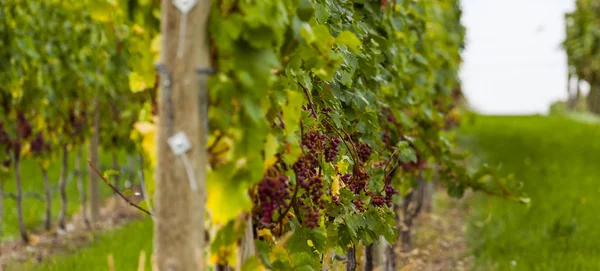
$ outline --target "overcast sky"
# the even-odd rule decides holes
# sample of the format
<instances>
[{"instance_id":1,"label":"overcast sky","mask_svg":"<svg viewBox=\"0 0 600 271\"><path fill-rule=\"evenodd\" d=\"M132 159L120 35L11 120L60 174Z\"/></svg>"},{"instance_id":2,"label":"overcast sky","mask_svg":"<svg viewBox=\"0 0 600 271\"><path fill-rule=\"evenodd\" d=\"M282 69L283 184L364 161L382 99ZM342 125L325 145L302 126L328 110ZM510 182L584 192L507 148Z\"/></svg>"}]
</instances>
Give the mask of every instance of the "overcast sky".
<instances>
[{"instance_id":1,"label":"overcast sky","mask_svg":"<svg viewBox=\"0 0 600 271\"><path fill-rule=\"evenodd\" d=\"M523 114L546 113L550 104L556 99L566 99L566 57L559 45L564 39L564 13L574 9L575 0L462 0L463 13L463 22L467 28L467 48L463 55L464 59L461 75L464 91L472 107L479 112L486 114Z\"/></svg>"}]
</instances>

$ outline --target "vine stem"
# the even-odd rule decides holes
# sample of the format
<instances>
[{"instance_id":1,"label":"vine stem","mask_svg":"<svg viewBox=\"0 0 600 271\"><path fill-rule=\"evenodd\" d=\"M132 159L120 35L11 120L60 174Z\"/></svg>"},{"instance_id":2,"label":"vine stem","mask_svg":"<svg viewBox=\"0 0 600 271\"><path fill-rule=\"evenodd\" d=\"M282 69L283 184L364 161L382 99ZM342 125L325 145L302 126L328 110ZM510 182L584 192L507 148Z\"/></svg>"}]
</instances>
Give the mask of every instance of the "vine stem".
<instances>
[{"instance_id":1,"label":"vine stem","mask_svg":"<svg viewBox=\"0 0 600 271\"><path fill-rule=\"evenodd\" d=\"M326 120L322 120L331 127L340 137L350 152L354 161L354 164L357 165L358 161L358 157L357 152L354 148L350 148L350 147L344 137L335 126L325 119ZM344 132L348 138L348 139L352 145L353 147L354 145L351 139L348 134L344 131Z\"/></svg>"},{"instance_id":2,"label":"vine stem","mask_svg":"<svg viewBox=\"0 0 600 271\"><path fill-rule=\"evenodd\" d=\"M301 87L305 94L307 98L309 105L310 108L315 118L317 117L316 111L313 103L307 88L304 86L299 82L296 83Z\"/></svg>"},{"instance_id":3,"label":"vine stem","mask_svg":"<svg viewBox=\"0 0 600 271\"><path fill-rule=\"evenodd\" d=\"M299 181L296 173L296 182L295 186L294 193L290 201L290 203L286 210L283 212L281 214L276 224L280 224L280 237L283 232L283 227L282 223L284 218L290 210L295 203L296 198L298 193L299 187Z\"/></svg>"},{"instance_id":4,"label":"vine stem","mask_svg":"<svg viewBox=\"0 0 600 271\"><path fill-rule=\"evenodd\" d=\"M300 83L301 82L297 82L297 83L302 89L307 98L311 112L316 118L317 114L315 108L314 103L313 103L307 88ZM355 162L355 164L357 164L358 158L357 150L354 148L350 148L347 143L344 139L344 143L349 150L351 150L351 154L354 156L353 159ZM337 128L326 119L322 120L330 125L334 130L342 139L344 138ZM355 145L354 144L351 138L348 133L344 130L342 128L342 130L347 137L350 142L353 147ZM329 117L327 114L325 116Z\"/></svg>"},{"instance_id":5,"label":"vine stem","mask_svg":"<svg viewBox=\"0 0 600 271\"><path fill-rule=\"evenodd\" d=\"M116 188L106 179L92 163L88 159L88 164L92 169L109 187L122 198L125 202L141 211L150 216L153 216L149 211L138 205L132 202L126 197Z\"/></svg>"},{"instance_id":6,"label":"vine stem","mask_svg":"<svg viewBox=\"0 0 600 271\"><path fill-rule=\"evenodd\" d=\"M210 145L207 150L209 153L213 151L216 147L217 145L220 141L225 135L224 133L219 133L221 134L218 134L213 143L212 145L211 143L211 147Z\"/></svg>"},{"instance_id":7,"label":"vine stem","mask_svg":"<svg viewBox=\"0 0 600 271\"><path fill-rule=\"evenodd\" d=\"M397 149L394 149L394 151L390 156L390 160L386 165L383 170L385 178L386 176L387 178L387 174L385 173L388 167L391 163L393 158L397 151Z\"/></svg>"}]
</instances>

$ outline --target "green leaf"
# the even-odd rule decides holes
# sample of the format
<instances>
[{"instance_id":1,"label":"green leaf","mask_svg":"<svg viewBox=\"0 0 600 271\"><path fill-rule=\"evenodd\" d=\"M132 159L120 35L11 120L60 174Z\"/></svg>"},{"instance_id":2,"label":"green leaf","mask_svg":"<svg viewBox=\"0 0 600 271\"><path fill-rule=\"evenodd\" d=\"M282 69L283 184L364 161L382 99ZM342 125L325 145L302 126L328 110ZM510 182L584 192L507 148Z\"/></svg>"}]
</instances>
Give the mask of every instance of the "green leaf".
<instances>
[{"instance_id":1,"label":"green leaf","mask_svg":"<svg viewBox=\"0 0 600 271\"><path fill-rule=\"evenodd\" d=\"M287 104L282 105L282 110L285 127L285 131L288 136L294 136L300 129L300 118L302 113L301 108L304 102L304 95L292 90L287 91L288 96L287 100Z\"/></svg>"},{"instance_id":2,"label":"green leaf","mask_svg":"<svg viewBox=\"0 0 600 271\"><path fill-rule=\"evenodd\" d=\"M316 41L316 36L311 26L307 23L303 23L301 28L300 33L301 37L307 42L305 43L311 44Z\"/></svg>"},{"instance_id":3,"label":"green leaf","mask_svg":"<svg viewBox=\"0 0 600 271\"><path fill-rule=\"evenodd\" d=\"M251 257L247 259L246 259L243 264L241 268L242 271L258 271L260 270L260 266L257 258L255 257Z\"/></svg>"},{"instance_id":4,"label":"green leaf","mask_svg":"<svg viewBox=\"0 0 600 271\"><path fill-rule=\"evenodd\" d=\"M347 30L346 30L342 32L336 37L336 43L341 45L345 45L346 46L355 53L359 53L360 51L359 47L361 46L361 42L360 41L356 36L355 34Z\"/></svg>"},{"instance_id":5,"label":"green leaf","mask_svg":"<svg viewBox=\"0 0 600 271\"><path fill-rule=\"evenodd\" d=\"M120 172L116 170L110 169L109 170L105 170L103 173L104 179L105 177L108 181L111 177L112 176L119 176L120 174Z\"/></svg>"}]
</instances>

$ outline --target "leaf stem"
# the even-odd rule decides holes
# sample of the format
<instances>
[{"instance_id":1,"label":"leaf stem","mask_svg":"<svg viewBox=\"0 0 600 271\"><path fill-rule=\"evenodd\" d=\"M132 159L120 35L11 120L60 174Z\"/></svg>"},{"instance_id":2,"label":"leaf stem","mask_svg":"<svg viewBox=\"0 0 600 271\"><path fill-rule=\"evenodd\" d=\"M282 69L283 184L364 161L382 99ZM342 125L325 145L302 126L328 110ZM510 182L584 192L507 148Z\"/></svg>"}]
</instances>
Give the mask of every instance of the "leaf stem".
<instances>
[{"instance_id":1,"label":"leaf stem","mask_svg":"<svg viewBox=\"0 0 600 271\"><path fill-rule=\"evenodd\" d=\"M97 175L116 193L127 203L131 206L132 206L145 213L150 216L153 216L149 211L136 204L132 202L126 197L116 188L102 175L96 167L94 167L92 163L88 159L88 164Z\"/></svg>"}]
</instances>

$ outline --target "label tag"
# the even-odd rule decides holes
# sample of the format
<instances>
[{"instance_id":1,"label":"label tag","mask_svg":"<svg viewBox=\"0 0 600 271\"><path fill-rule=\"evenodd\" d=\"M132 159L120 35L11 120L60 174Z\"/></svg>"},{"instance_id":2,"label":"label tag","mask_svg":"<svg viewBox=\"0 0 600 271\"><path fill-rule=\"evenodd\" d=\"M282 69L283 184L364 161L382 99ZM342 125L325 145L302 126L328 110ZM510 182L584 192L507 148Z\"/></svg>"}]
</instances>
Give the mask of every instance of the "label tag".
<instances>
[{"instance_id":1,"label":"label tag","mask_svg":"<svg viewBox=\"0 0 600 271\"><path fill-rule=\"evenodd\" d=\"M198 0L173 0L173 4L178 8L181 13L186 14L196 5L197 1Z\"/></svg>"},{"instance_id":2,"label":"label tag","mask_svg":"<svg viewBox=\"0 0 600 271\"><path fill-rule=\"evenodd\" d=\"M170 137L167 141L168 144L175 155L178 156L185 154L187 151L191 149L191 144L187 136L184 132L179 132L174 135Z\"/></svg>"}]
</instances>

